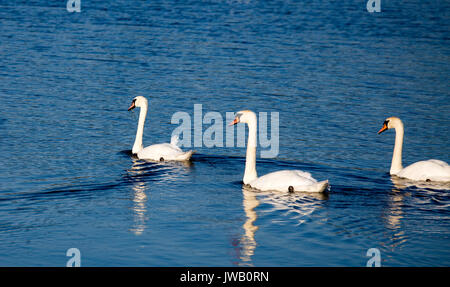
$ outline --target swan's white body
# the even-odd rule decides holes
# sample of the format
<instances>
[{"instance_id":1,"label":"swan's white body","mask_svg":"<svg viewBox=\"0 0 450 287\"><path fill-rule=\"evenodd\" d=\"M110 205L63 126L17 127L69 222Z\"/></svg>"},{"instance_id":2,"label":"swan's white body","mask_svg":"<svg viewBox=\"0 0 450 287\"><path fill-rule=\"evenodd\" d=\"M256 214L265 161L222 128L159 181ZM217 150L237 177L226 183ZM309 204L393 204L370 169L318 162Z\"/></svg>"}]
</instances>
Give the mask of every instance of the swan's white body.
<instances>
[{"instance_id":1,"label":"swan's white body","mask_svg":"<svg viewBox=\"0 0 450 287\"><path fill-rule=\"evenodd\" d=\"M394 174L400 177L420 181L434 181L445 182L450 181L450 166L445 162L439 160L433 159L428 160L416 162L404 168L398 172Z\"/></svg>"},{"instance_id":2,"label":"swan's white body","mask_svg":"<svg viewBox=\"0 0 450 287\"><path fill-rule=\"evenodd\" d=\"M155 144L144 148L142 142L144 125L147 112L148 108L148 103L146 97L139 96L134 99L129 109L130 110L136 107L140 107L140 112L137 131L135 141L132 149L132 153L137 155L138 159L145 159L157 161L182 161L189 160L193 153L193 151L183 152L177 145L178 139L176 136L172 137L171 142L167 143Z\"/></svg>"},{"instance_id":3,"label":"swan's white body","mask_svg":"<svg viewBox=\"0 0 450 287\"><path fill-rule=\"evenodd\" d=\"M391 165L390 172L391 175L395 175L402 178L419 181L434 181L445 182L450 181L450 166L444 161L433 159L422 161L420 161L403 168L402 163L402 152L404 132L404 127L402 121L396 117L390 117L384 122L383 127L378 133L380 133L388 129L394 128L396 133L394 149Z\"/></svg>"},{"instance_id":4,"label":"swan's white body","mask_svg":"<svg viewBox=\"0 0 450 287\"><path fill-rule=\"evenodd\" d=\"M327 189L328 185L328 181L327 180L319 182L312 177L310 173L299 170L280 170L282 171L273 172L260 177L250 182L249 185L254 188L263 191L273 190L280 191L289 191L289 188L292 187L293 191L312 192L323 192Z\"/></svg>"},{"instance_id":5,"label":"swan's white body","mask_svg":"<svg viewBox=\"0 0 450 287\"><path fill-rule=\"evenodd\" d=\"M157 161L162 161L160 160L169 161L180 161L189 160L194 152L192 151L184 152L176 145L177 141L176 137L171 139L171 143L167 143L155 144L142 149L138 151L136 155L140 159L147 159Z\"/></svg>"},{"instance_id":6,"label":"swan's white body","mask_svg":"<svg viewBox=\"0 0 450 287\"><path fill-rule=\"evenodd\" d=\"M270 173L260 177L257 176L256 167L256 140L257 122L256 115L251 111L240 111L232 124L240 122L248 124L249 134L247 145L246 160L243 182L253 188L263 191L273 191L290 192L294 191L311 192L323 192L327 190L328 186L328 180L319 182L312 177L310 173L305 172L298 170L284 170Z\"/></svg>"}]
</instances>

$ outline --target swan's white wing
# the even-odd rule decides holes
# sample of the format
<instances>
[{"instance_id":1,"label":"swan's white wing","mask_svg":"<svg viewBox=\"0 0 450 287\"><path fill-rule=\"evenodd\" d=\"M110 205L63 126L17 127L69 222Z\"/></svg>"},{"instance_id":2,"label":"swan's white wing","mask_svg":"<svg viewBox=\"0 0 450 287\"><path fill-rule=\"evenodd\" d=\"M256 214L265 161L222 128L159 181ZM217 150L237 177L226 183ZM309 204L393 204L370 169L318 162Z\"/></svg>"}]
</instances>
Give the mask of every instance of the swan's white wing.
<instances>
[{"instance_id":1,"label":"swan's white wing","mask_svg":"<svg viewBox=\"0 0 450 287\"><path fill-rule=\"evenodd\" d=\"M430 162L431 162L444 168L448 168L449 166L446 162L439 160L435 159L431 159L427 161Z\"/></svg>"},{"instance_id":2,"label":"swan's white wing","mask_svg":"<svg viewBox=\"0 0 450 287\"><path fill-rule=\"evenodd\" d=\"M450 166L446 163L442 161L434 159L430 159L432 160L421 161L414 163L403 169L397 174L397 176L414 180L420 180L424 181L428 180L435 181L450 181Z\"/></svg>"},{"instance_id":3,"label":"swan's white wing","mask_svg":"<svg viewBox=\"0 0 450 287\"><path fill-rule=\"evenodd\" d=\"M258 178L251 182L250 181L250 186L259 190L266 191L271 190L287 192L289 191L290 187L295 191L318 192L323 192L328 185L327 181L322 182L318 182L312 177L310 173L297 170L284 170L267 174Z\"/></svg>"}]
</instances>

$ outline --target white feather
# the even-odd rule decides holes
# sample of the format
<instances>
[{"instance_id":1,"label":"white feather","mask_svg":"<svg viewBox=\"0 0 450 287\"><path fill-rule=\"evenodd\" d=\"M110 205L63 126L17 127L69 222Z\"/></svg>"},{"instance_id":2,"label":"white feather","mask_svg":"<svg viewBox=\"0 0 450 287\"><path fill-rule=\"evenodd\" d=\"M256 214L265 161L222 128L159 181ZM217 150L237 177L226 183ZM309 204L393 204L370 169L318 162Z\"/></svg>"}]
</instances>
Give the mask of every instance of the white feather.
<instances>
[{"instance_id":1,"label":"white feather","mask_svg":"<svg viewBox=\"0 0 450 287\"><path fill-rule=\"evenodd\" d=\"M190 151L185 152L181 150L178 146L178 136L175 135L171 137L171 143L166 143L156 144L143 148L142 141L144 125L148 107L148 102L146 98L141 96L137 96L133 101L134 105L141 108L135 142L133 146L132 152L136 154L139 159L147 159L157 161L182 161L189 160L194 152Z\"/></svg>"}]
</instances>

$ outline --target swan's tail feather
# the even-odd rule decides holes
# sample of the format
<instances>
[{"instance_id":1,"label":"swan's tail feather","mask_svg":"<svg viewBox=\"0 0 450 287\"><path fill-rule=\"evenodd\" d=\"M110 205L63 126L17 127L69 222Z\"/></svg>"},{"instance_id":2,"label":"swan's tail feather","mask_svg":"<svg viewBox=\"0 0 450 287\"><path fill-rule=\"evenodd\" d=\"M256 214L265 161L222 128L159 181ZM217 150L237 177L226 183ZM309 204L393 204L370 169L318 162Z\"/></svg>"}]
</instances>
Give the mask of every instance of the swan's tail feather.
<instances>
[{"instance_id":1,"label":"swan's tail feather","mask_svg":"<svg viewBox=\"0 0 450 287\"><path fill-rule=\"evenodd\" d=\"M325 181L318 182L319 190L318 192L324 192L328 191L329 185L329 181L327 180L323 180Z\"/></svg>"},{"instance_id":2,"label":"swan's tail feather","mask_svg":"<svg viewBox=\"0 0 450 287\"><path fill-rule=\"evenodd\" d=\"M171 145L178 146L179 140L179 139L178 135L172 135L170 143Z\"/></svg>"},{"instance_id":3,"label":"swan's tail feather","mask_svg":"<svg viewBox=\"0 0 450 287\"><path fill-rule=\"evenodd\" d=\"M305 189L301 191L310 192L318 192L320 193L327 192L329 187L329 183L328 180L323 180L325 181L321 181L308 186L306 188L304 187L301 189Z\"/></svg>"},{"instance_id":4,"label":"swan's tail feather","mask_svg":"<svg viewBox=\"0 0 450 287\"><path fill-rule=\"evenodd\" d=\"M196 152L192 150L189 151L185 152L181 154L178 156L177 156L176 160L181 161L185 161L190 160L191 156Z\"/></svg>"}]
</instances>

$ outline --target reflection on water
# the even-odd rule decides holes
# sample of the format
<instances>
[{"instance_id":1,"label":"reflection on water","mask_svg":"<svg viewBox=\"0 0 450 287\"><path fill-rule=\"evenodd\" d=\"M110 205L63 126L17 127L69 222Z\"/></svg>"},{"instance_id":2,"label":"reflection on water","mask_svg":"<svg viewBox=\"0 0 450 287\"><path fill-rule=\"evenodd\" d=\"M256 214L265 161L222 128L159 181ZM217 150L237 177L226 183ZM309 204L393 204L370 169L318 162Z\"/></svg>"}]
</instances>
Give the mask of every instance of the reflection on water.
<instances>
[{"instance_id":1,"label":"reflection on water","mask_svg":"<svg viewBox=\"0 0 450 287\"><path fill-rule=\"evenodd\" d=\"M300 225L305 222L316 209L321 205L322 201L328 199L327 193L285 193L267 191L261 192L244 185L242 189L243 195L243 206L246 217L247 218L243 225L244 232L240 240L241 248L240 257L241 265L248 266L252 266L252 261L251 257L254 255L257 244L255 238L255 234L259 227L255 223L258 217L257 213L254 209L262 203L266 204L272 208L262 211L266 213L281 211L285 214L286 220L290 220L294 219L297 223L296 225ZM281 222L285 219L278 219L271 222Z\"/></svg>"},{"instance_id":2,"label":"reflection on water","mask_svg":"<svg viewBox=\"0 0 450 287\"><path fill-rule=\"evenodd\" d=\"M146 205L147 197L145 192L146 187L145 183L141 182L137 182L133 187L134 193L133 199L134 205L133 204L134 218L134 222L133 226L130 230L136 235L142 234L145 228L145 222L147 219L146 215L147 211Z\"/></svg>"},{"instance_id":3,"label":"reflection on water","mask_svg":"<svg viewBox=\"0 0 450 287\"><path fill-rule=\"evenodd\" d=\"M281 212L286 216L271 221L274 223L280 223L293 220L299 225L303 224L317 208L321 206L323 200L327 200L329 196L328 193L307 193L303 192L287 193L283 193L267 191L259 193L261 202L272 206L266 211L271 212Z\"/></svg>"},{"instance_id":4,"label":"reflection on water","mask_svg":"<svg viewBox=\"0 0 450 287\"><path fill-rule=\"evenodd\" d=\"M127 172L127 174L131 180L133 193L133 205L132 209L134 214L133 226L129 230L136 235L140 235L144 232L148 218L147 213L147 202L148 198L146 192L149 188L151 182L155 182L155 184L160 184L166 182L172 182L180 179L184 176L188 174L189 168L193 165L191 161L175 162L159 162L140 160L133 156L132 157L132 167Z\"/></svg>"},{"instance_id":5,"label":"reflection on water","mask_svg":"<svg viewBox=\"0 0 450 287\"><path fill-rule=\"evenodd\" d=\"M404 213L403 209L405 194L402 193L402 191L396 189L392 189L392 193L389 196L388 207L386 211L385 222L387 228L393 231L389 243L385 245L392 250L407 242L407 237L402 226L402 221L404 217Z\"/></svg>"},{"instance_id":6,"label":"reflection on water","mask_svg":"<svg viewBox=\"0 0 450 287\"><path fill-rule=\"evenodd\" d=\"M387 227L393 230L400 230L401 226L401 219L403 218L403 214L402 207L404 199L404 195L401 190L403 188L401 182L399 182L400 178L394 176L390 178L394 185L396 187L392 189L392 194L391 192L389 196L388 209L386 219Z\"/></svg>"},{"instance_id":7,"label":"reflection on water","mask_svg":"<svg viewBox=\"0 0 450 287\"><path fill-rule=\"evenodd\" d=\"M177 180L186 175L189 169L192 165L192 162L188 161L182 162L159 162L139 160L135 157L131 157L133 163L131 167L128 171L128 175L131 180L133 192L133 210L134 216L133 225L130 230L132 232L136 235L140 235L144 232L148 218L147 213L147 196L146 191L149 187L149 183L154 182L156 178L158 183L168 182Z\"/></svg>"},{"instance_id":8,"label":"reflection on water","mask_svg":"<svg viewBox=\"0 0 450 287\"><path fill-rule=\"evenodd\" d=\"M450 190L450 183L446 182L439 182L415 181L395 176L390 176L394 187L389 195L388 207L385 216L385 221L386 227L393 231L389 243L385 245L392 250L401 246L407 242L408 238L407 234L405 232L407 229L402 226L402 222L407 215L404 210L412 201L416 205L415 209L420 208L426 208L429 203L437 200L441 196L445 196L445 190ZM410 188L414 188L412 193L407 190ZM442 202L444 206L447 206L444 199ZM409 200L409 204L405 202Z\"/></svg>"},{"instance_id":9,"label":"reflection on water","mask_svg":"<svg viewBox=\"0 0 450 287\"><path fill-rule=\"evenodd\" d=\"M251 258L254 254L254 251L257 245L255 239L255 233L258 229L258 226L255 226L254 223L257 218L257 214L254 209L259 205L259 201L256 197L256 193L244 187L242 191L243 191L243 205L245 214L247 218L243 225L244 233L240 241L241 243L241 249L240 260L243 262L239 265L251 265Z\"/></svg>"},{"instance_id":10,"label":"reflection on water","mask_svg":"<svg viewBox=\"0 0 450 287\"><path fill-rule=\"evenodd\" d=\"M145 223L147 219L146 212L147 214L147 206L146 208L147 196L145 190L148 188L146 183L141 176L144 172L142 169L142 165L135 159L133 159L133 164L130 170L127 172L134 178L132 188L134 192L133 195L133 206L132 208L134 215L133 225L130 230L132 232L136 235L141 235L145 229Z\"/></svg>"},{"instance_id":11,"label":"reflection on water","mask_svg":"<svg viewBox=\"0 0 450 287\"><path fill-rule=\"evenodd\" d=\"M387 224L390 229L400 229L401 225L401 220L403 217L402 204L404 195L395 190L393 190L393 194L390 195L389 200L389 205L387 219Z\"/></svg>"}]
</instances>

